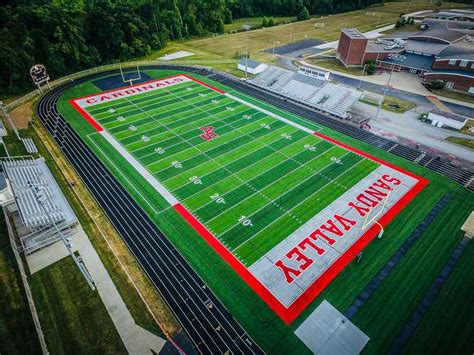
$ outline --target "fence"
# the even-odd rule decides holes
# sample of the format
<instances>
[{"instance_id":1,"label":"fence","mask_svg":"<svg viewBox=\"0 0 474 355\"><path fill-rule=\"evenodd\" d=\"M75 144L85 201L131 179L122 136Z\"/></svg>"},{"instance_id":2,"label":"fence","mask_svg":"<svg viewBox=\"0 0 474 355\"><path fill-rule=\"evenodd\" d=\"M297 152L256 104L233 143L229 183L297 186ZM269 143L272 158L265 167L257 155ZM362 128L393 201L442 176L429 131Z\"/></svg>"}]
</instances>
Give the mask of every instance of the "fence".
<instances>
[{"instance_id":1,"label":"fence","mask_svg":"<svg viewBox=\"0 0 474 355\"><path fill-rule=\"evenodd\" d=\"M171 66L182 65L200 67L204 67L210 64L226 64L237 63L237 60L185 60L168 62L168 61L155 60L153 61L136 61L120 63L115 63L101 66L85 70L71 74L50 82L51 89L69 81L70 81L92 74L122 68L126 68L155 65L169 65ZM36 89L28 93L22 97L12 102L5 106L5 109L7 113L27 102L40 95L40 91Z\"/></svg>"}]
</instances>

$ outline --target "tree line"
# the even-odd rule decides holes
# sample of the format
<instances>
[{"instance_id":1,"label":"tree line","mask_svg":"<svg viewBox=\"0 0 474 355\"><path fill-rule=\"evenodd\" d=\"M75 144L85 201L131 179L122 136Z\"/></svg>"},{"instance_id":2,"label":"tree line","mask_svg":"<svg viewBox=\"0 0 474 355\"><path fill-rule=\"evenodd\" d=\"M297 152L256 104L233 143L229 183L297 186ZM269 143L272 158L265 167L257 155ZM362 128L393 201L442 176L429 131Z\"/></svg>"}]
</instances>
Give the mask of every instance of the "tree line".
<instances>
[{"instance_id":1,"label":"tree line","mask_svg":"<svg viewBox=\"0 0 474 355\"><path fill-rule=\"evenodd\" d=\"M347 11L367 6L382 0L124 0L4 0L0 8L0 95L5 96L31 89L32 85L28 71L33 64L40 63L45 64L51 77L56 78L91 67L148 55L153 51L161 48L170 41L224 31L224 24L231 23L233 18L260 16L296 16L300 19L306 19L311 14L333 13Z\"/></svg>"}]
</instances>

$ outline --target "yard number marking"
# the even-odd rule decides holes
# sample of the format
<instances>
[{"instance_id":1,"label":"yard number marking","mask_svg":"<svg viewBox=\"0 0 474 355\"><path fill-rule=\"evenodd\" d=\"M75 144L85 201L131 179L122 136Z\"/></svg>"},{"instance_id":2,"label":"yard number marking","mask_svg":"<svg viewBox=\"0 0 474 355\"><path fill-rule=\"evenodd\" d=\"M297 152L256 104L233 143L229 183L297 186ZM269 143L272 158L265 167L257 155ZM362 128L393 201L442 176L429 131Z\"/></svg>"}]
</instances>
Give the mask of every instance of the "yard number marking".
<instances>
[{"instance_id":1,"label":"yard number marking","mask_svg":"<svg viewBox=\"0 0 474 355\"><path fill-rule=\"evenodd\" d=\"M149 142L150 140L150 138L148 136L144 135L142 135L141 140L144 142Z\"/></svg>"},{"instance_id":2,"label":"yard number marking","mask_svg":"<svg viewBox=\"0 0 474 355\"><path fill-rule=\"evenodd\" d=\"M204 132L204 133L199 136L202 138L208 141L218 137L217 133L213 132L214 128L213 126L206 126L204 127L200 127L199 129Z\"/></svg>"},{"instance_id":3,"label":"yard number marking","mask_svg":"<svg viewBox=\"0 0 474 355\"><path fill-rule=\"evenodd\" d=\"M178 169L182 168L182 164L178 161L174 161L170 164L175 168Z\"/></svg>"},{"instance_id":4,"label":"yard number marking","mask_svg":"<svg viewBox=\"0 0 474 355\"><path fill-rule=\"evenodd\" d=\"M241 222L243 226L253 226L253 225L250 219L243 215L239 218L239 222Z\"/></svg>"},{"instance_id":5,"label":"yard number marking","mask_svg":"<svg viewBox=\"0 0 474 355\"><path fill-rule=\"evenodd\" d=\"M315 147L308 144L306 144L305 143L304 148L310 151L315 151L316 149Z\"/></svg>"},{"instance_id":6,"label":"yard number marking","mask_svg":"<svg viewBox=\"0 0 474 355\"><path fill-rule=\"evenodd\" d=\"M165 153L165 150L163 148L159 147L157 149L156 147L154 151L159 154L160 154L160 155Z\"/></svg>"},{"instance_id":7,"label":"yard number marking","mask_svg":"<svg viewBox=\"0 0 474 355\"><path fill-rule=\"evenodd\" d=\"M342 163L340 159L335 157L331 157L331 161L337 164L341 164L342 166Z\"/></svg>"},{"instance_id":8,"label":"yard number marking","mask_svg":"<svg viewBox=\"0 0 474 355\"><path fill-rule=\"evenodd\" d=\"M121 116L118 116L117 119L117 121L121 122L125 121L125 117Z\"/></svg>"},{"instance_id":9,"label":"yard number marking","mask_svg":"<svg viewBox=\"0 0 474 355\"><path fill-rule=\"evenodd\" d=\"M130 125L129 128L130 131L136 131L137 129L138 128L133 125Z\"/></svg>"},{"instance_id":10,"label":"yard number marking","mask_svg":"<svg viewBox=\"0 0 474 355\"><path fill-rule=\"evenodd\" d=\"M291 135L286 133L282 133L281 136L281 137L285 139L290 140L292 139Z\"/></svg>"},{"instance_id":11,"label":"yard number marking","mask_svg":"<svg viewBox=\"0 0 474 355\"><path fill-rule=\"evenodd\" d=\"M219 204L225 204L225 199L222 197L217 193L214 194L209 197L214 201Z\"/></svg>"},{"instance_id":12,"label":"yard number marking","mask_svg":"<svg viewBox=\"0 0 474 355\"><path fill-rule=\"evenodd\" d=\"M196 176L193 176L188 179L194 184L197 184L202 185L202 182L200 178Z\"/></svg>"}]
</instances>

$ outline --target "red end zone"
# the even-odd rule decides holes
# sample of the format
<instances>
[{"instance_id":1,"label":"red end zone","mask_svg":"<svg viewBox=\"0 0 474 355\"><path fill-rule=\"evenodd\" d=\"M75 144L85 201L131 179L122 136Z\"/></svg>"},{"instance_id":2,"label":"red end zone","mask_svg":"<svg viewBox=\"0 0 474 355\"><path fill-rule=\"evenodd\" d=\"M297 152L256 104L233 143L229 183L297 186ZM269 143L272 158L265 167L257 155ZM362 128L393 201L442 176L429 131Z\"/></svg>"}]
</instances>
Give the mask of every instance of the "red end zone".
<instances>
[{"instance_id":1,"label":"red end zone","mask_svg":"<svg viewBox=\"0 0 474 355\"><path fill-rule=\"evenodd\" d=\"M181 203L172 206L201 236L245 281L267 304L286 324L290 324L345 267L379 232L379 227L375 224L364 232L356 241L311 284L289 307L285 307L228 249L197 220ZM377 220L382 226L386 226L428 183L427 180L407 171L322 134L315 132L315 135L332 143L398 171L417 180L416 184L396 203L388 209L384 215ZM112 92L121 89L114 89L98 94L94 94L75 99L69 101L72 106L99 132L104 129L75 101L82 99ZM187 74L180 74L127 87L129 89L154 82L183 76L222 94L226 93Z\"/></svg>"},{"instance_id":2,"label":"red end zone","mask_svg":"<svg viewBox=\"0 0 474 355\"><path fill-rule=\"evenodd\" d=\"M245 281L267 304L286 324L290 324L345 267L376 236L380 230L377 224L372 225L346 252L333 263L330 267L287 308L281 304L277 298L215 237L183 206L179 203L173 207L206 241ZM379 159L359 150L319 133L313 133L317 136L365 157L387 166L411 177L418 181L407 193L382 216L377 220L384 228L428 183L429 181L410 172Z\"/></svg>"}]
</instances>

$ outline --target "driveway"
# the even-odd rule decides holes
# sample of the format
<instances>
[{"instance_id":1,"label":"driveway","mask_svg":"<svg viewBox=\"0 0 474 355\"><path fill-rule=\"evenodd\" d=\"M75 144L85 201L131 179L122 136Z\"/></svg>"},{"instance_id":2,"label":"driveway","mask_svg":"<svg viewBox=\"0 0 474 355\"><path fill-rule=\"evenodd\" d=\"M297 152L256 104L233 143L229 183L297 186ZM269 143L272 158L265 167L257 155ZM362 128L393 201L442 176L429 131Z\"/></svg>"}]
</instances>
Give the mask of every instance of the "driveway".
<instances>
[{"instance_id":1,"label":"driveway","mask_svg":"<svg viewBox=\"0 0 474 355\"><path fill-rule=\"evenodd\" d=\"M470 166L474 166L474 151L468 148L444 140L450 136L474 140L474 136L469 135L441 128L434 127L427 123L417 120L418 114L413 111L409 111L402 114L399 114L384 110L381 110L377 120L370 120L371 131L379 135L388 137L392 139L396 136L409 141L415 142L422 146L430 147L434 150L449 155L453 155L469 163ZM367 117L375 117L376 111L376 107L359 102L352 107L353 113L359 115Z\"/></svg>"}]
</instances>

